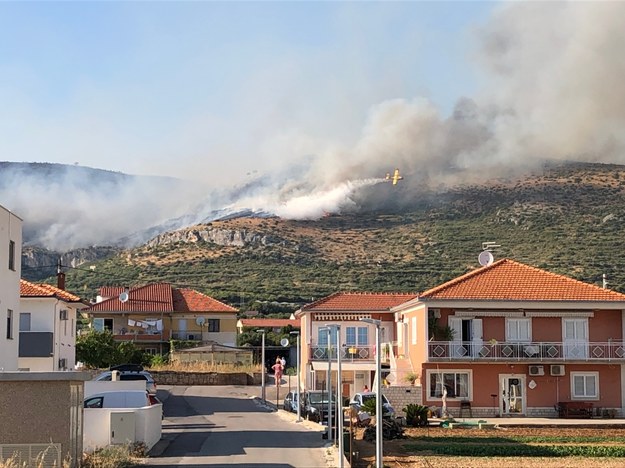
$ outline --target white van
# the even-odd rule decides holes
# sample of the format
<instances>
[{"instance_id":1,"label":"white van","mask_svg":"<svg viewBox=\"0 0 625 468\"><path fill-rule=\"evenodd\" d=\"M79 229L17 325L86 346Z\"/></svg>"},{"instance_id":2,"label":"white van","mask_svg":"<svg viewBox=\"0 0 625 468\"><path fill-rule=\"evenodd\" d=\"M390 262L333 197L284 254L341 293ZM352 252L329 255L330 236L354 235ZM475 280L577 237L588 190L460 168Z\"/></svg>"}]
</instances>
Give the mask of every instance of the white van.
<instances>
[{"instance_id":1,"label":"white van","mask_svg":"<svg viewBox=\"0 0 625 468\"><path fill-rule=\"evenodd\" d=\"M119 390L96 393L84 399L84 408L141 408L152 405L148 392L145 390Z\"/></svg>"}]
</instances>

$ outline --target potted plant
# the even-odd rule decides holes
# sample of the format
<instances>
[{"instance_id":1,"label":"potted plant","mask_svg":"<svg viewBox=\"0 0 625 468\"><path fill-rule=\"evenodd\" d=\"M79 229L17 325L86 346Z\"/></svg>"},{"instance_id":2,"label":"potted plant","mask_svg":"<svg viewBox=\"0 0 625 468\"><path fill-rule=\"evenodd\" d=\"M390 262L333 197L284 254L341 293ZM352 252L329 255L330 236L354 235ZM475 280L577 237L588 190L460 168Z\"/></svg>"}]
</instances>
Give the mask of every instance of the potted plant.
<instances>
[{"instance_id":1,"label":"potted plant","mask_svg":"<svg viewBox=\"0 0 625 468\"><path fill-rule=\"evenodd\" d=\"M411 386L414 386L415 382L419 377L419 375L413 372L410 372L405 375L404 380L409 383L410 383Z\"/></svg>"}]
</instances>

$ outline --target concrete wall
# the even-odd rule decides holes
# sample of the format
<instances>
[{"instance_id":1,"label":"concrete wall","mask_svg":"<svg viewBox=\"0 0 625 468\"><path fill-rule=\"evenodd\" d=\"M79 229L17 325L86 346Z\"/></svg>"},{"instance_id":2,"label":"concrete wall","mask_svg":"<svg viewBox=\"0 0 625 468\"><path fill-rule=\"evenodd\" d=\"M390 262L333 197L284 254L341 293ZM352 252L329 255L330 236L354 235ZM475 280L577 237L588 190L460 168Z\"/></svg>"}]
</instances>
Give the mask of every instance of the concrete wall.
<instances>
[{"instance_id":1,"label":"concrete wall","mask_svg":"<svg viewBox=\"0 0 625 468\"><path fill-rule=\"evenodd\" d=\"M409 404L415 404L422 405L422 387L418 386L391 386L382 389L382 393L387 397L392 407L396 410L396 415L405 417L405 414L402 410Z\"/></svg>"},{"instance_id":2,"label":"concrete wall","mask_svg":"<svg viewBox=\"0 0 625 468\"><path fill-rule=\"evenodd\" d=\"M0 205L0 370L9 371L14 371L18 369L19 311L21 264L22 238L22 220ZM9 242L14 241L13 269L9 268ZM12 311L12 322L9 337L7 335L7 317L8 311Z\"/></svg>"},{"instance_id":3,"label":"concrete wall","mask_svg":"<svg viewBox=\"0 0 625 468\"><path fill-rule=\"evenodd\" d=\"M183 372L157 371L149 370L158 385L256 385L260 383L261 378L260 373L252 375L245 373L216 373L194 372Z\"/></svg>"},{"instance_id":4,"label":"concrete wall","mask_svg":"<svg viewBox=\"0 0 625 468\"><path fill-rule=\"evenodd\" d=\"M84 408L84 425L83 450L88 453L94 452L96 450L111 445L111 414L122 412L133 412L135 417L135 429L134 440L129 440L130 443L141 442L145 443L146 447L146 451L150 449L160 440L162 432L162 404L142 408L128 409Z\"/></svg>"},{"instance_id":5,"label":"concrete wall","mask_svg":"<svg viewBox=\"0 0 625 468\"><path fill-rule=\"evenodd\" d=\"M36 373L32 372L2 372L0 376L0 413L2 420L0 427L0 444L41 444L60 443L62 448L62 459L71 458L74 462L82 458L82 423L83 381L89 378L88 374L73 372Z\"/></svg>"}]
</instances>

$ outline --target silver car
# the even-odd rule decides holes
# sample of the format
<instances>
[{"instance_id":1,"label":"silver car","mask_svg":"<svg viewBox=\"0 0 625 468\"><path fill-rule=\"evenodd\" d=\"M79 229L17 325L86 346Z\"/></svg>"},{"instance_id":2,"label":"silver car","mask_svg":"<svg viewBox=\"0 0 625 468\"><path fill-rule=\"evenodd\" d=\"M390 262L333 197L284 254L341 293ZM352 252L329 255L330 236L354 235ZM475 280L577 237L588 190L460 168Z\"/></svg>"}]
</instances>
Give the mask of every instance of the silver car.
<instances>
[{"instance_id":1,"label":"silver car","mask_svg":"<svg viewBox=\"0 0 625 468\"><path fill-rule=\"evenodd\" d=\"M144 380L146 383L146 389L148 393L153 395L156 394L157 388L155 381L150 373L144 370L137 371L129 370L118 370L119 374L119 380L124 381L129 381ZM95 381L111 381L113 369L102 373L93 379Z\"/></svg>"},{"instance_id":2,"label":"silver car","mask_svg":"<svg viewBox=\"0 0 625 468\"><path fill-rule=\"evenodd\" d=\"M360 393L356 393L350 402L350 406L354 407L357 411L363 411L363 406L367 400L375 400L377 394L373 392L362 392ZM395 411L388 400L385 395L382 394L383 417L395 418Z\"/></svg>"}]
</instances>

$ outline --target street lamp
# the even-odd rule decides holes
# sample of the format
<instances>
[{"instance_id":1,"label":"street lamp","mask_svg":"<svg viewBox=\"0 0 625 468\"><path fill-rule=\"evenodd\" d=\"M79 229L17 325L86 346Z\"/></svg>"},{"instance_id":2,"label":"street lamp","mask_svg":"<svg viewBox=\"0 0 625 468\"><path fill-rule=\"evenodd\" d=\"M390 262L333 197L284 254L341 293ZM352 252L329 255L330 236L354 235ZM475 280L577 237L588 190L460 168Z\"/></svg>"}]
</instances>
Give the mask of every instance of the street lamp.
<instances>
[{"instance_id":1,"label":"street lamp","mask_svg":"<svg viewBox=\"0 0 625 468\"><path fill-rule=\"evenodd\" d=\"M361 321L367 323L375 325L376 329L376 376L377 380L376 389L376 468L383 468L383 452L382 448L383 440L383 434L382 430L383 426L382 401L381 354L380 330L381 322L382 321L369 318L362 318Z\"/></svg>"},{"instance_id":2,"label":"street lamp","mask_svg":"<svg viewBox=\"0 0 625 468\"><path fill-rule=\"evenodd\" d=\"M332 407L331 370L331 337L332 327L326 326L319 329L324 332L327 331L328 335L327 340L327 347L328 367L326 379L326 387L328 398L328 408L327 421L328 427L327 431L328 441L333 440L332 421Z\"/></svg>"},{"instance_id":3,"label":"street lamp","mask_svg":"<svg viewBox=\"0 0 625 468\"><path fill-rule=\"evenodd\" d=\"M262 334L261 355L261 373L262 399L264 404L266 404L266 400L265 377L265 337L266 329L260 329L255 331Z\"/></svg>"},{"instance_id":4,"label":"street lamp","mask_svg":"<svg viewBox=\"0 0 625 468\"><path fill-rule=\"evenodd\" d=\"M344 464L343 456L344 454L343 425L343 421L342 390L342 369L341 354L342 350L341 345L341 327L337 324L334 324L325 326L330 330L336 331L337 363L338 370L337 371L338 375L337 380L337 405L339 409L337 410L338 422L337 428L338 436L339 462L339 468L343 468ZM332 407L331 397L330 399L330 407Z\"/></svg>"},{"instance_id":5,"label":"street lamp","mask_svg":"<svg viewBox=\"0 0 625 468\"><path fill-rule=\"evenodd\" d=\"M301 422L300 399L300 331L291 331L290 334L292 335L296 335L296 362L297 384L297 423Z\"/></svg>"}]
</instances>

